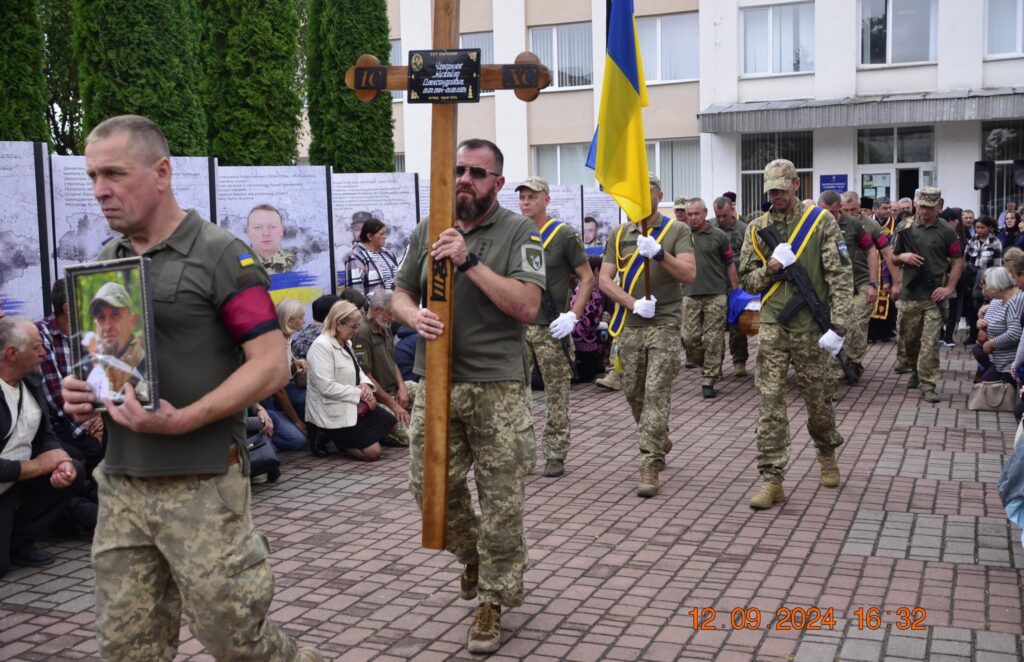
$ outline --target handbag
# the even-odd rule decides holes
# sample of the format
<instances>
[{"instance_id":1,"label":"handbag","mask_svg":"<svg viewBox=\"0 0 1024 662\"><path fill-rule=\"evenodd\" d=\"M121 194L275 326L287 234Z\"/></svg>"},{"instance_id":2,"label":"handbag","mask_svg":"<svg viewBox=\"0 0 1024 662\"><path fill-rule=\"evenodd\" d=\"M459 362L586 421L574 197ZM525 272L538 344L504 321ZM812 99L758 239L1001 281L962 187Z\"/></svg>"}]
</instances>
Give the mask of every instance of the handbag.
<instances>
[{"instance_id":1,"label":"handbag","mask_svg":"<svg viewBox=\"0 0 1024 662\"><path fill-rule=\"evenodd\" d=\"M1017 397L1017 391L1014 385L1004 382L980 382L973 385L967 403L969 411L1002 411L1013 412Z\"/></svg>"},{"instance_id":2,"label":"handbag","mask_svg":"<svg viewBox=\"0 0 1024 662\"><path fill-rule=\"evenodd\" d=\"M280 477L280 460L269 436L261 433L247 438L247 448L249 456L250 476L267 475L267 482L274 482Z\"/></svg>"}]
</instances>

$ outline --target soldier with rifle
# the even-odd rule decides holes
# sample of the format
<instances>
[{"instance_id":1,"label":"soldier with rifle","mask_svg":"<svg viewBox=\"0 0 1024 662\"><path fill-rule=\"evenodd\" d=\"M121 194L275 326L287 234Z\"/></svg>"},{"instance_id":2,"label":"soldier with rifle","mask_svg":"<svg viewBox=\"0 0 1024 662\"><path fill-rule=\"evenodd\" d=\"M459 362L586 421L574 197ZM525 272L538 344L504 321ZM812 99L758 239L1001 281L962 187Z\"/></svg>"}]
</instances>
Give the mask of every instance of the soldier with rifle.
<instances>
[{"instance_id":1,"label":"soldier with rifle","mask_svg":"<svg viewBox=\"0 0 1024 662\"><path fill-rule=\"evenodd\" d=\"M795 368L798 386L807 408L807 427L817 449L821 484L826 487L838 487L840 475L834 450L844 442L836 428L832 399L835 382L829 378L831 357L841 354L846 327L852 313L852 270L842 233L833 215L820 207L804 206L796 195L801 183L793 163L779 158L765 167L763 188L771 204L769 211L750 224L740 255L740 278L745 291L762 294L760 343L754 383L762 397L756 431L758 469L763 481L760 489L750 500L751 508L766 509L785 500L782 484L783 473L789 458L789 427L785 404L786 377L791 363Z\"/></svg>"},{"instance_id":2,"label":"soldier with rifle","mask_svg":"<svg viewBox=\"0 0 1024 662\"><path fill-rule=\"evenodd\" d=\"M940 401L935 389L939 370L938 347L939 336L945 319L945 306L948 298L954 292L963 269L962 249L957 233L947 224L938 218L941 195L940 188L924 187L917 191L914 200L917 215L912 219L907 219L896 228L895 255L894 262L902 267L901 279L904 285L900 299L899 334L905 345L909 365L912 371L907 389L919 388L922 400L933 403ZM948 266L950 272L948 281L943 284Z\"/></svg>"},{"instance_id":3,"label":"soldier with rifle","mask_svg":"<svg viewBox=\"0 0 1024 662\"><path fill-rule=\"evenodd\" d=\"M543 438L545 460L544 477L562 476L570 442L569 395L571 379L576 376L574 347L570 333L582 315L595 281L581 238L570 226L547 215L550 193L548 182L542 178L534 176L528 178L516 187L521 213L534 221L544 252L546 275L546 287L541 300L541 308L533 322L526 327L526 350L529 361L538 365L544 383L547 417ZM580 291L575 304L570 307L570 280L574 272L580 282Z\"/></svg>"}]
</instances>

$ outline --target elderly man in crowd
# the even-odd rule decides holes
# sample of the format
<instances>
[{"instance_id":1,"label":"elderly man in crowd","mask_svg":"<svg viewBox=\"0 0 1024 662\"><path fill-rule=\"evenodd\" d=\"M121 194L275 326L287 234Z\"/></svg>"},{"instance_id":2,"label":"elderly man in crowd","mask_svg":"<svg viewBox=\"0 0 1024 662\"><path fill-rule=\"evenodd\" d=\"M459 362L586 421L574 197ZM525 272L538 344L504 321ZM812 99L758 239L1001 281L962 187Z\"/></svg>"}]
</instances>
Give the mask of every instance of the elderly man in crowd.
<instances>
[{"instance_id":1,"label":"elderly man in crowd","mask_svg":"<svg viewBox=\"0 0 1024 662\"><path fill-rule=\"evenodd\" d=\"M369 297L369 308L352 340L354 352L361 368L370 378L376 389L374 395L381 406L395 417L399 423L382 439L386 445L409 446L409 435L410 411L412 407L412 398L395 361L395 343L391 332L393 291L380 288Z\"/></svg>"}]
</instances>

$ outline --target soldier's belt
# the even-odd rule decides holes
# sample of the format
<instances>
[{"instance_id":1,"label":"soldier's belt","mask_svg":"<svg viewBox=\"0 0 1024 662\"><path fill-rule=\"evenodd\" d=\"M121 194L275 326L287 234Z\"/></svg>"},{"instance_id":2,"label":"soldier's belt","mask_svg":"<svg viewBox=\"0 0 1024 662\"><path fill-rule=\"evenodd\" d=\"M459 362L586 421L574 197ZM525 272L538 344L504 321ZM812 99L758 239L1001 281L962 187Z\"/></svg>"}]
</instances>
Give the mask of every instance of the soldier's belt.
<instances>
[{"instance_id":1,"label":"soldier's belt","mask_svg":"<svg viewBox=\"0 0 1024 662\"><path fill-rule=\"evenodd\" d=\"M145 479L151 481L159 483L168 483L195 478L201 481L209 480L224 474L210 473L203 473L201 474L190 474L163 476L157 476L145 477ZM228 465L228 467L239 464L239 456L236 444L230 447Z\"/></svg>"}]
</instances>

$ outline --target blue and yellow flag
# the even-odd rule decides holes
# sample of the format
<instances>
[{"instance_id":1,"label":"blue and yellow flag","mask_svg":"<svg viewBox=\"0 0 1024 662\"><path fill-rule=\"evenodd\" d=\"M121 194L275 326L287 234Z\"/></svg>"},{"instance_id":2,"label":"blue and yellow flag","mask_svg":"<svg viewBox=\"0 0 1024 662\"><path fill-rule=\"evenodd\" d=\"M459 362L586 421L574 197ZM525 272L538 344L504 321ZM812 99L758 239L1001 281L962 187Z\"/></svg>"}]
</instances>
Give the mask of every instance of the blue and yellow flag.
<instances>
[{"instance_id":1,"label":"blue and yellow flag","mask_svg":"<svg viewBox=\"0 0 1024 662\"><path fill-rule=\"evenodd\" d=\"M649 173L641 110L648 102L642 59L635 23L633 0L613 0L610 12L606 59L598 122L586 165L595 170L595 176L605 192L613 197L632 222L636 223L651 215Z\"/></svg>"}]
</instances>

